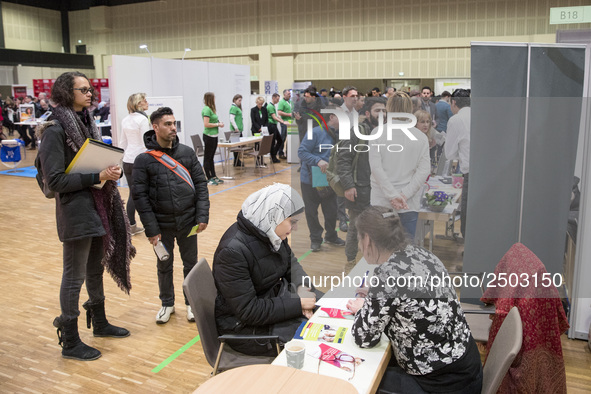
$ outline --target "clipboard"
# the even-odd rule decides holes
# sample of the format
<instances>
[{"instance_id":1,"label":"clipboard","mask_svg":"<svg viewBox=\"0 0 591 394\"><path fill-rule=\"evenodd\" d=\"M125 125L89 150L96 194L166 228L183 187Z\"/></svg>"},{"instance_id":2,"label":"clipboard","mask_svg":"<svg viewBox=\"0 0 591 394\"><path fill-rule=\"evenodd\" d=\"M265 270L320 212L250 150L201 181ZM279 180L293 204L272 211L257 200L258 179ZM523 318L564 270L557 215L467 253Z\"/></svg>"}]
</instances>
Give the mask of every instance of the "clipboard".
<instances>
[{"instance_id":1,"label":"clipboard","mask_svg":"<svg viewBox=\"0 0 591 394\"><path fill-rule=\"evenodd\" d=\"M89 174L92 173L99 173L107 167L117 165L121 166L124 150L94 139L89 138L85 142L69 165L65 171L66 174L73 173ZM104 181L99 184L92 186L96 188L102 188L105 182Z\"/></svg>"}]
</instances>

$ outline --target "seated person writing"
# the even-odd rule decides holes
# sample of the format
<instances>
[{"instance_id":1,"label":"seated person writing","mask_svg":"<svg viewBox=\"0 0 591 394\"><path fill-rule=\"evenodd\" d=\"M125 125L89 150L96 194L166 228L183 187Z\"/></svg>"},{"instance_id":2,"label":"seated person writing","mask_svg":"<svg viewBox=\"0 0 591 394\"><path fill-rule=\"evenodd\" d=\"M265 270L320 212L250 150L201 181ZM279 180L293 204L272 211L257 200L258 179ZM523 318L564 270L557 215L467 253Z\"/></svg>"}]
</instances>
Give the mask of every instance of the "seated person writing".
<instances>
[{"instance_id":1,"label":"seated person writing","mask_svg":"<svg viewBox=\"0 0 591 394\"><path fill-rule=\"evenodd\" d=\"M408 243L399 218L391 208L381 207L369 207L359 215L356 222L360 250L368 263L377 265L366 297L350 300L346 306L356 314L352 330L355 342L361 347L370 348L378 344L383 333L390 339L394 356L380 384L381 392L412 393L438 392L453 393L480 393L482 384L482 369L479 353L454 290L449 284L431 287L430 277L448 275L445 267L437 257L428 251Z\"/></svg>"},{"instance_id":2,"label":"seated person writing","mask_svg":"<svg viewBox=\"0 0 591 394\"><path fill-rule=\"evenodd\" d=\"M304 209L303 201L300 195L288 185L275 183L250 195L243 204L236 221L224 234L214 255L213 268L213 275L218 292L215 305L215 317L219 334L240 334L279 335L280 343L285 343L291 339L301 322L312 316L316 299L323 293L302 287L302 281L306 274L292 252L286 237L297 227L297 223ZM227 341L234 350L251 355L276 355L274 344L267 340L259 342L249 341Z\"/></svg>"}]
</instances>

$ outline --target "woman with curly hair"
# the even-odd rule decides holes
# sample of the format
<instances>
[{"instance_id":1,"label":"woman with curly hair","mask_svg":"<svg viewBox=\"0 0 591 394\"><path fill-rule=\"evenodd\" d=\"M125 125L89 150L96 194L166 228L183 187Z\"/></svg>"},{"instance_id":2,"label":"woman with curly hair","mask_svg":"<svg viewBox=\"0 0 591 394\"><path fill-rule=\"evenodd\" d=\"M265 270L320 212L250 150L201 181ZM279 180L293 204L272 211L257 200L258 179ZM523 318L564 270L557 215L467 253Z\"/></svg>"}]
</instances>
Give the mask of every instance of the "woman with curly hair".
<instances>
[{"instance_id":1,"label":"woman with curly hair","mask_svg":"<svg viewBox=\"0 0 591 394\"><path fill-rule=\"evenodd\" d=\"M88 110L92 100L94 91L85 75L79 72L67 72L58 77L52 89L52 100L55 104L48 124L39 130L41 141L38 158L47 187L55 193L57 230L59 238L63 245L63 271L60 292L61 315L54 320L63 357L84 361L98 359L101 355L100 351L83 343L78 332L79 301L81 286L85 281L89 299L83 306L87 311L88 328L92 322L94 336L122 338L130 335L129 330L111 325L106 319L104 306L103 273L105 267L121 289L128 293L131 287L129 273L130 260L135 254L135 248L131 245L128 220L115 182L121 177L121 167L112 166L92 174L66 173L66 169L88 138L100 140L101 136ZM101 183L105 182L101 189L92 187Z\"/></svg>"}]
</instances>

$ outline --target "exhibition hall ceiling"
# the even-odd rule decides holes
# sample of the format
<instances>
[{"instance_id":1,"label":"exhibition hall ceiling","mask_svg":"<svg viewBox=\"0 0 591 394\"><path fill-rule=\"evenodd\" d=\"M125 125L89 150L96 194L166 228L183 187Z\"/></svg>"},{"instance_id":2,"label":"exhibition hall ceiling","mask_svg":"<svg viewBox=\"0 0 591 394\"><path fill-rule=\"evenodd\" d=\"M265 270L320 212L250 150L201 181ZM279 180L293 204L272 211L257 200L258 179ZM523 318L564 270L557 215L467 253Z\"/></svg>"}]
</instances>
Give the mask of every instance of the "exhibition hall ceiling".
<instances>
[{"instance_id":1,"label":"exhibition hall ceiling","mask_svg":"<svg viewBox=\"0 0 591 394\"><path fill-rule=\"evenodd\" d=\"M162 2L164 0L0 0L0 1L22 5L37 7L41 8L62 11L60 10L69 11L74 11L87 9L98 6L115 6L138 3L156 1Z\"/></svg>"}]
</instances>

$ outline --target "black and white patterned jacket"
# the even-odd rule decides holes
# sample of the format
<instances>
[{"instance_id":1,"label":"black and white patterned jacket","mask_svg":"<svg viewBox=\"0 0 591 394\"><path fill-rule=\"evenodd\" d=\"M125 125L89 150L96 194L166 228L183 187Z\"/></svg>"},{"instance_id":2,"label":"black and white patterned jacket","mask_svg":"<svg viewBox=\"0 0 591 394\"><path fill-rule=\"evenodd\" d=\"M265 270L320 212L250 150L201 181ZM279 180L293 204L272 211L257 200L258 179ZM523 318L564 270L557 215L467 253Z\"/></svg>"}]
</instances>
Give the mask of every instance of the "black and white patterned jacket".
<instances>
[{"instance_id":1,"label":"black and white patterned jacket","mask_svg":"<svg viewBox=\"0 0 591 394\"><path fill-rule=\"evenodd\" d=\"M379 280L379 285L371 288L363 306L356 315L353 327L353 335L357 344L361 347L368 348L378 344L383 332L390 339L397 362L410 375L424 375L444 367L460 359L466 351L471 335L453 286L449 283L431 287L431 283L438 284L437 279L431 279L436 275L439 279L448 273L443 264L434 254L417 246L409 245L404 251L395 253L384 263L375 269L374 274Z\"/></svg>"}]
</instances>

